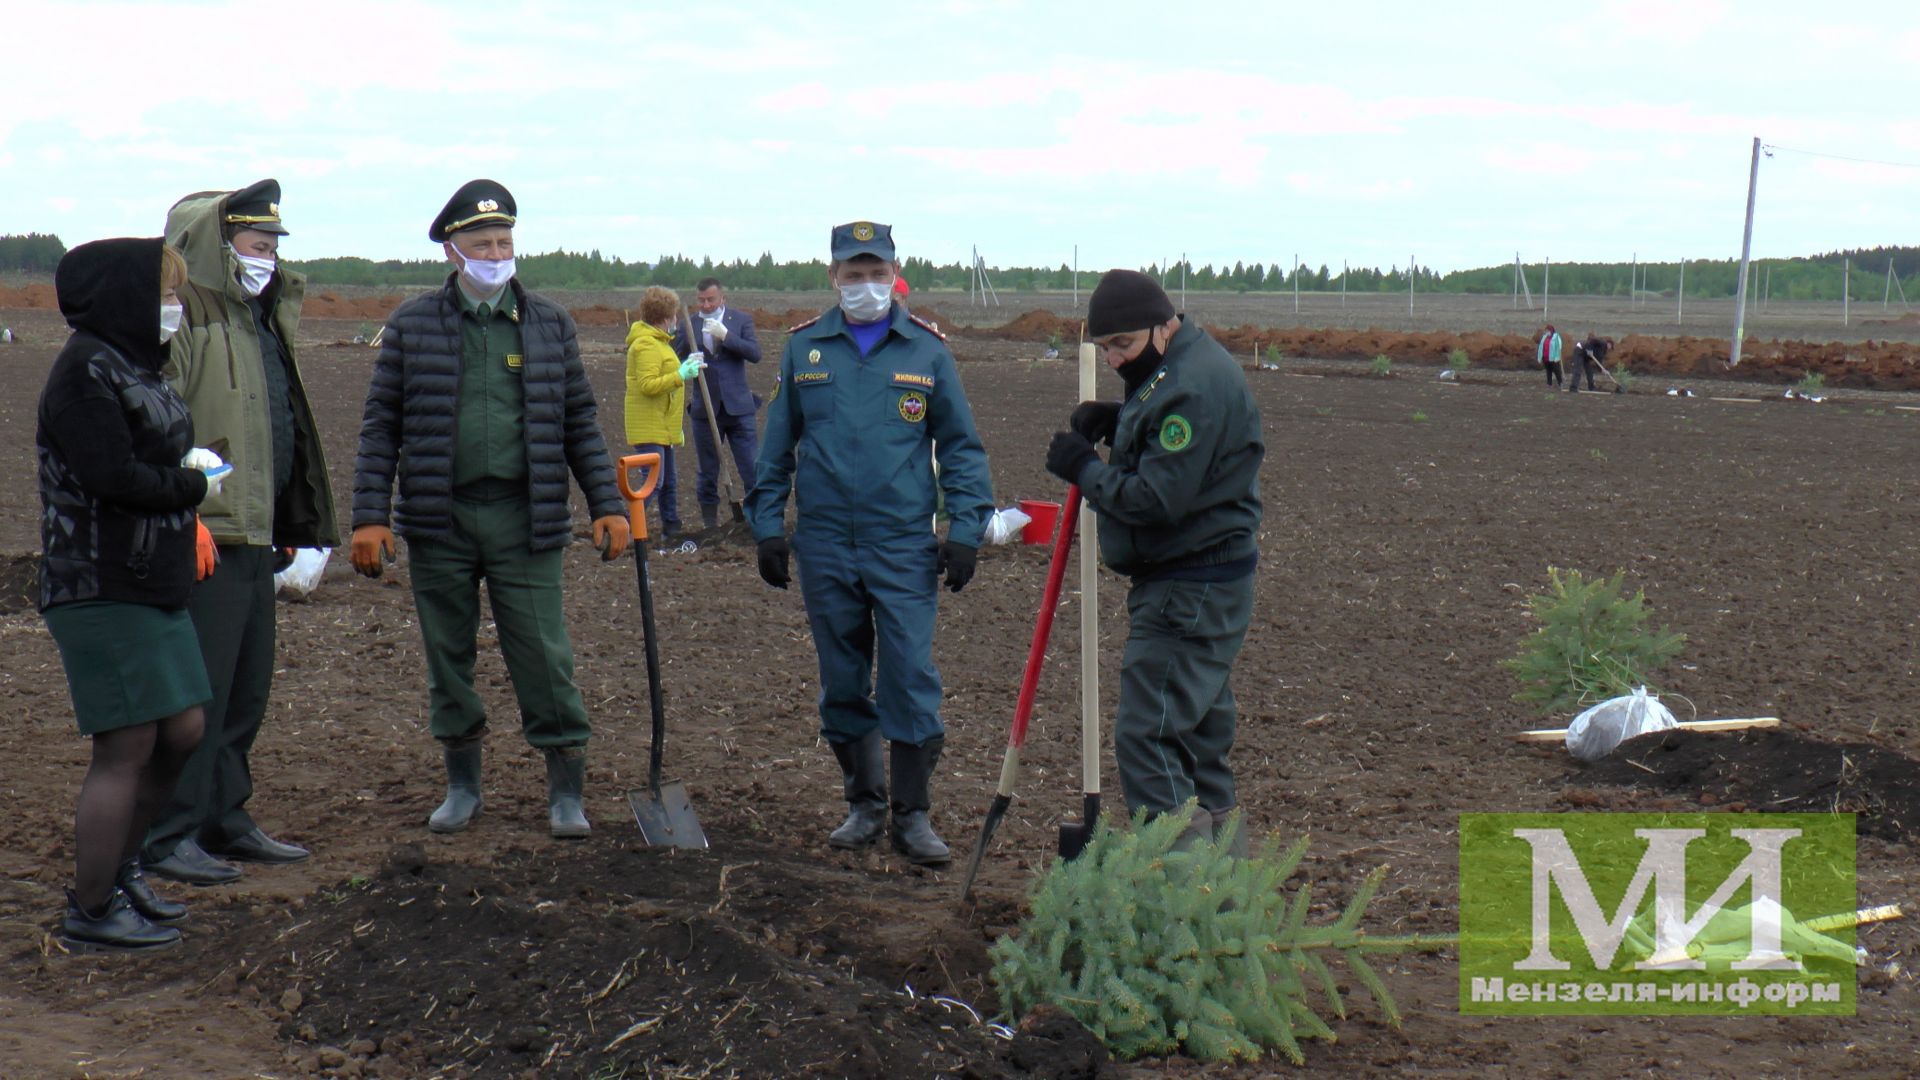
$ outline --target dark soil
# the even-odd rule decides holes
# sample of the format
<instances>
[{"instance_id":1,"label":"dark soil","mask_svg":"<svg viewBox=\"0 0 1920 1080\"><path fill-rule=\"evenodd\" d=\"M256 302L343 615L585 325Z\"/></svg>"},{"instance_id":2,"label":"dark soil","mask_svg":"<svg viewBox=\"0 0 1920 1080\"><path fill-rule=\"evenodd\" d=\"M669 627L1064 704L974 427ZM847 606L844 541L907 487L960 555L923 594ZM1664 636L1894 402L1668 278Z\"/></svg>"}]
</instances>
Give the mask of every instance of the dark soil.
<instances>
[{"instance_id":1,"label":"dark soil","mask_svg":"<svg viewBox=\"0 0 1920 1080\"><path fill-rule=\"evenodd\" d=\"M836 767L817 735L815 658L798 595L761 585L750 545L728 543L651 562L669 723L667 778L685 781L714 849L700 854L642 848L624 796L645 781L648 708L633 571L576 544L566 558L566 613L594 731L587 796L594 837L571 845L547 838L541 758L523 743L491 623L481 629L478 688L491 713L484 815L465 834L430 837L423 822L442 794L405 556L377 583L351 575L339 554L311 600L279 607L279 665L271 712L254 752L255 813L270 832L316 851L295 867L253 867L231 887L177 892L193 906L182 947L141 960L64 956L50 938L71 870L71 815L88 748L74 733L60 659L29 601L0 614L0 1077L573 1076L1016 1075L1015 1048L938 994L995 1014L986 947L1017 924L1027 888L1081 799L1075 615L1060 612L1014 802L983 865L975 910L959 906L957 874L912 868L885 850L836 854L822 840L843 814ZM1912 397L1851 391L1828 405L1733 406L1701 398L1548 394L1520 374L1472 368L1462 386L1416 371L1386 379L1300 377L1356 367L1289 359L1283 371L1252 375L1269 449L1255 617L1234 679L1242 723L1234 759L1252 828L1315 839L1303 868L1326 915L1378 864L1392 867L1367 919L1381 933L1448 933L1456 928L1457 814L1482 811L1661 810L1726 804L1711 785L1662 790L1601 782L1556 748L1514 746L1503 735L1542 724L1510 702L1516 687L1499 665L1530 629L1523 603L1553 565L1627 574L1661 621L1689 634L1686 653L1661 679L1707 716L1776 715L1796 725L1806 772L1832 776L1828 745L1920 753L1920 607L1920 414ZM1920 929L1897 921L1861 929L1872 960L1851 1019L1462 1017L1450 955L1390 957L1380 970L1407 1018L1396 1032L1360 990L1333 1043L1307 1046L1314 1075L1475 1078L1494 1076L1894 1077L1914 1072ZM946 685L947 754L935 787L935 822L964 860L991 795L1045 574L1043 547L995 547L965 592L943 596L935 656ZM954 345L990 458L997 501L1059 498L1043 450L1077 399L1072 365L1031 361L1036 343L960 335ZM7 312L24 343L1 348L0 431L20 467L0 474L0 595L28 597L39 516L30 451L38 387L63 334L50 311ZM372 352L349 344L358 322L313 320L302 327L303 367L343 509ZM1860 902L1911 904L1920 892L1920 855L1871 828L1859 842ZM581 343L610 441L619 442L623 358L619 328L587 326ZM1098 599L1103 708L1113 710L1126 582L1102 575ZM1119 1079L1273 1076L1272 1063L1206 1067L1175 1058L1108 1066ZM773 364L759 365L754 389L770 392Z\"/></svg>"},{"instance_id":2,"label":"dark soil","mask_svg":"<svg viewBox=\"0 0 1920 1080\"><path fill-rule=\"evenodd\" d=\"M1603 761L1576 771L1577 778L1593 782L1632 786L1689 797L1702 804L1732 811L1855 813L1859 832L1903 842L1920 823L1920 761L1886 748L1858 743L1827 742L1789 728L1713 733L1677 729L1643 735L1625 742Z\"/></svg>"}]
</instances>

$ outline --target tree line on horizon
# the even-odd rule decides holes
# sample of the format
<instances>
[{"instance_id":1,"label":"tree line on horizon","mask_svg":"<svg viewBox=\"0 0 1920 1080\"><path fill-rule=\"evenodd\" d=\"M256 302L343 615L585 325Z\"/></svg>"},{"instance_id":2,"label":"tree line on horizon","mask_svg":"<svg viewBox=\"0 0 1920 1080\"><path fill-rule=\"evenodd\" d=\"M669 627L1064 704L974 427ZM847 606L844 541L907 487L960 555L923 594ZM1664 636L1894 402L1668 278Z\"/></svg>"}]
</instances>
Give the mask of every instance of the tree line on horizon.
<instances>
[{"instance_id":1,"label":"tree line on horizon","mask_svg":"<svg viewBox=\"0 0 1920 1080\"><path fill-rule=\"evenodd\" d=\"M652 262L630 262L592 250L584 253L560 251L520 257L517 268L524 279L540 288L590 290L636 289L655 284L685 290L707 276L719 278L730 289L776 291L818 290L826 286L826 265L821 259L777 261L765 251L755 260L714 261L667 254ZM1830 252L1807 257L1756 260L1750 265L1749 292L1789 300L1839 300L1850 261L1849 293L1859 303L1879 298L1886 290L1888 265L1901 282L1917 281L1913 299L1920 297L1920 246L1893 246ZM1348 267L1343 275L1324 264L1291 272L1281 264L1256 262L1217 267L1183 262L1138 268L1159 277L1168 288L1205 292L1321 292L1399 293L1409 289L1409 273L1403 268ZM1532 294L1612 296L1677 294L1682 286L1679 263L1578 262L1561 264L1522 263ZM376 260L348 256L286 261L315 284L383 287L433 286L450 272L444 260ZM1516 289L1513 264L1438 273L1417 265L1411 272L1415 292L1505 295ZM0 272L51 273L66 249L56 235L0 235ZM1076 286L1074 269L1064 263L1057 267L988 267L988 277L997 292L1069 292ZM1702 298L1732 297L1737 283L1737 260L1687 260L1684 295ZM909 256L901 272L916 290L967 291L974 279L970 267L959 261L943 264ZM1083 270L1078 273L1078 289L1088 292L1098 280L1099 271Z\"/></svg>"}]
</instances>

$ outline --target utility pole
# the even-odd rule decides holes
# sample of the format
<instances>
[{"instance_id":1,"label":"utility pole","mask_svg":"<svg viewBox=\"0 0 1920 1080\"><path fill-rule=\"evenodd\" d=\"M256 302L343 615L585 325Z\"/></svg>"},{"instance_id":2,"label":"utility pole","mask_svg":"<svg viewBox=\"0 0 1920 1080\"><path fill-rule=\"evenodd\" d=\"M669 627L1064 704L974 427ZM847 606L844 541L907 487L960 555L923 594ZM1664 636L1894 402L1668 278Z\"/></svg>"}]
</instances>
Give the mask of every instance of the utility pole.
<instances>
[{"instance_id":1,"label":"utility pole","mask_svg":"<svg viewBox=\"0 0 1920 1080\"><path fill-rule=\"evenodd\" d=\"M1629 287L1629 302L1631 308L1636 302L1636 283L1638 275L1637 252L1633 252L1630 264Z\"/></svg>"},{"instance_id":2,"label":"utility pole","mask_svg":"<svg viewBox=\"0 0 1920 1080\"><path fill-rule=\"evenodd\" d=\"M1736 367L1740 361L1744 334L1745 305L1747 289L1747 270L1749 265L1758 168L1761 150L1761 139L1756 136L1752 141L1749 187L1747 199L1739 273L1736 284L1737 288L1735 322L1729 362L1729 367Z\"/></svg>"},{"instance_id":3,"label":"utility pole","mask_svg":"<svg viewBox=\"0 0 1920 1080\"><path fill-rule=\"evenodd\" d=\"M1889 257L1885 290L1883 294L1883 309L1890 309L1890 300L1894 278L1894 266L1893 259Z\"/></svg>"},{"instance_id":4,"label":"utility pole","mask_svg":"<svg viewBox=\"0 0 1920 1080\"><path fill-rule=\"evenodd\" d=\"M1514 262L1514 274L1512 284L1513 308L1518 311L1519 305L1520 281L1520 257L1517 251Z\"/></svg>"}]
</instances>

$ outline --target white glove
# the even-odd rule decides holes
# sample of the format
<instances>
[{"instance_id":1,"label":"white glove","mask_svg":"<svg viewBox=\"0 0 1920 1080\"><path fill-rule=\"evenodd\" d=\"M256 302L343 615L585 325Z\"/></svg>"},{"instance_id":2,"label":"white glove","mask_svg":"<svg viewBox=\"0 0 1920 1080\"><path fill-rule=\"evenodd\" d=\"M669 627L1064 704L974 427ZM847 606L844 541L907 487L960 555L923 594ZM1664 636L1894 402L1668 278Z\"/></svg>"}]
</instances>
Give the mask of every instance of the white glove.
<instances>
[{"instance_id":1,"label":"white glove","mask_svg":"<svg viewBox=\"0 0 1920 1080\"><path fill-rule=\"evenodd\" d=\"M716 343L724 342L728 336L728 332L722 321L718 319L706 319L703 325L704 331Z\"/></svg>"},{"instance_id":2,"label":"white glove","mask_svg":"<svg viewBox=\"0 0 1920 1080\"><path fill-rule=\"evenodd\" d=\"M231 472L230 467L223 467L217 472L210 471L205 473L207 484L207 492L206 497L211 498L217 496L221 493L225 475Z\"/></svg>"},{"instance_id":3,"label":"white glove","mask_svg":"<svg viewBox=\"0 0 1920 1080\"><path fill-rule=\"evenodd\" d=\"M217 468L226 463L218 455L209 449L201 448L193 448L181 461L181 467L206 471Z\"/></svg>"}]
</instances>

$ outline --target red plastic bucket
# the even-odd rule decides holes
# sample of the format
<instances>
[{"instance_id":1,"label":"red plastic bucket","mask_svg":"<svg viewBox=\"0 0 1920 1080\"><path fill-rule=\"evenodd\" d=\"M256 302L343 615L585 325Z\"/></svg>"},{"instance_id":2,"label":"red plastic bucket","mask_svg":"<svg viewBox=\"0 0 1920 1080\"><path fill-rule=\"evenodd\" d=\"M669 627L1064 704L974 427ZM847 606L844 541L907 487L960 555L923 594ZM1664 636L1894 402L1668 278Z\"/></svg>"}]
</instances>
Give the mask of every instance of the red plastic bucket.
<instances>
[{"instance_id":1,"label":"red plastic bucket","mask_svg":"<svg viewBox=\"0 0 1920 1080\"><path fill-rule=\"evenodd\" d=\"M1018 504L1020 510L1029 516L1030 520L1023 528L1022 543L1030 545L1044 545L1051 544L1056 527L1061 506L1057 502L1021 500Z\"/></svg>"}]
</instances>

